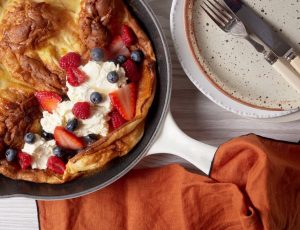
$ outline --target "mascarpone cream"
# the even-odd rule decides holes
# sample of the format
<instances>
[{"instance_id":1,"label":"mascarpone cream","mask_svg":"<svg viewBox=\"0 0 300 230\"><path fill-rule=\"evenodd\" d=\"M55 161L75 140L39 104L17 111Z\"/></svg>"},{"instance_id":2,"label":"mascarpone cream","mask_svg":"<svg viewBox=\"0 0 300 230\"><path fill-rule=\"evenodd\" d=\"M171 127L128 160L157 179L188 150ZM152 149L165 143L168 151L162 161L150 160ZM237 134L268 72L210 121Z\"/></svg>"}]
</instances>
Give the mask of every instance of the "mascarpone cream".
<instances>
[{"instance_id":1,"label":"mascarpone cream","mask_svg":"<svg viewBox=\"0 0 300 230\"><path fill-rule=\"evenodd\" d=\"M90 102L90 95L94 92L100 92L103 98L103 102L97 105L91 105L91 117L88 119L79 121L79 127L73 132L78 136L85 136L89 134L95 134L103 136L107 135L109 130L108 119L108 115L112 108L108 95L110 93L116 90L120 87L126 84L127 78L126 79L124 69L118 65L116 65L112 62L100 62L90 61L84 66L79 68L88 75L88 80L78 87L74 87L67 83L69 101L61 102L52 113L45 111L43 113L43 117L41 120L41 124L44 130L49 133L54 133L55 127L60 126L66 126L67 122L75 117L72 112L72 109L75 103L85 101ZM108 73L115 70L119 76L119 81L115 83L108 82L107 77Z\"/></svg>"},{"instance_id":2,"label":"mascarpone cream","mask_svg":"<svg viewBox=\"0 0 300 230\"><path fill-rule=\"evenodd\" d=\"M35 142L32 144L25 143L24 148L23 146L22 152L24 152L32 156L32 168L35 169L46 169L48 160L51 156L54 156L53 152L53 148L57 145L56 144L55 140L46 141L42 138L39 135L35 134Z\"/></svg>"}]
</instances>

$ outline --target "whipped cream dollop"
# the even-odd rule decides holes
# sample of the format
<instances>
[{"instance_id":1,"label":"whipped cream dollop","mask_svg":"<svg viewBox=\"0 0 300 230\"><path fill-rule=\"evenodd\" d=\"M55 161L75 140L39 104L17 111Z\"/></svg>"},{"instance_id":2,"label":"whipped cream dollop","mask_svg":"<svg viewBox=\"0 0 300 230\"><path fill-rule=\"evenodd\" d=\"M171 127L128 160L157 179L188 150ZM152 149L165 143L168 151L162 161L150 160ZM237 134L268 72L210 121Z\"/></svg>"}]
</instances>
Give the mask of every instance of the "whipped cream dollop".
<instances>
[{"instance_id":1,"label":"whipped cream dollop","mask_svg":"<svg viewBox=\"0 0 300 230\"><path fill-rule=\"evenodd\" d=\"M99 104L95 105L91 104L91 114L90 119L80 120L78 128L73 132L78 136L85 136L89 134L95 134L103 136L107 136L109 130L108 119L108 115L112 108L108 94L116 90L120 87L126 84L127 78L126 78L124 69L112 62L101 62L89 61L85 66L79 67L88 77L87 81L77 87L74 87L67 83L68 92L66 93L71 101L65 101L60 103L55 110L51 113L44 111L41 121L41 125L46 132L53 134L56 126L66 126L67 122L75 117L72 112L72 109L75 103L80 102L90 102L90 95L94 92L100 92L104 100ZM120 77L117 83L110 83L107 79L108 72L116 71Z\"/></svg>"},{"instance_id":2,"label":"whipped cream dollop","mask_svg":"<svg viewBox=\"0 0 300 230\"><path fill-rule=\"evenodd\" d=\"M35 142L32 144L25 143L24 148L23 146L22 152L24 152L32 156L32 165L31 165L33 169L46 169L48 160L51 156L54 156L53 152L53 148L57 145L56 144L55 140L53 140L47 141L40 137L39 135L35 134Z\"/></svg>"},{"instance_id":3,"label":"whipped cream dollop","mask_svg":"<svg viewBox=\"0 0 300 230\"><path fill-rule=\"evenodd\" d=\"M120 87L126 84L127 79L125 75L125 70L121 67L113 62L101 62L89 61L86 65L79 68L88 76L88 80L79 86L78 87L74 87L67 83L68 90L67 94L71 101L77 102L80 101L90 101L90 95L94 92L98 92L105 96L104 101L98 105L104 107L109 110L111 109L111 105L108 97L108 94L116 90ZM107 79L107 74L115 70L118 74L119 78L118 82L114 83L110 83Z\"/></svg>"}]
</instances>

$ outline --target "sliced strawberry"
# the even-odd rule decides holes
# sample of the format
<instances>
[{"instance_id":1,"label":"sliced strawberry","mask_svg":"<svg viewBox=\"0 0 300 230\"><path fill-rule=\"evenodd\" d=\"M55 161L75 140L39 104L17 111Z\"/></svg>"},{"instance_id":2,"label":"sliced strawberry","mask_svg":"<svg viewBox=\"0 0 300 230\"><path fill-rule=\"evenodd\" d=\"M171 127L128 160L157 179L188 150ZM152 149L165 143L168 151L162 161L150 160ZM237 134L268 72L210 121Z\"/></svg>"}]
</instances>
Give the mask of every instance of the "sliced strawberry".
<instances>
[{"instance_id":1,"label":"sliced strawberry","mask_svg":"<svg viewBox=\"0 0 300 230\"><path fill-rule=\"evenodd\" d=\"M82 119L83 120L88 119L91 115L90 103L86 102L78 102L73 106L72 111L76 118Z\"/></svg>"},{"instance_id":2,"label":"sliced strawberry","mask_svg":"<svg viewBox=\"0 0 300 230\"><path fill-rule=\"evenodd\" d=\"M71 132L70 132L63 127L61 126L59 126L55 128L54 135L55 140L57 144L58 145L63 148L72 150L76 150L83 149L85 145L84 146L84 141Z\"/></svg>"},{"instance_id":3,"label":"sliced strawberry","mask_svg":"<svg viewBox=\"0 0 300 230\"><path fill-rule=\"evenodd\" d=\"M120 55L124 55L124 56L128 57L130 56L130 52L123 42L121 37L120 36L116 36L113 40L108 48L107 53L108 57L106 58L111 59L113 59Z\"/></svg>"},{"instance_id":4,"label":"sliced strawberry","mask_svg":"<svg viewBox=\"0 0 300 230\"><path fill-rule=\"evenodd\" d=\"M51 156L48 160L47 164L47 168L55 173L60 174L64 174L65 168L66 170L66 166L65 164L62 160L55 156Z\"/></svg>"},{"instance_id":5,"label":"sliced strawberry","mask_svg":"<svg viewBox=\"0 0 300 230\"><path fill-rule=\"evenodd\" d=\"M29 168L31 167L32 159L31 155L28 154L23 152L19 152L17 156L19 164L21 168L22 169L24 170Z\"/></svg>"},{"instance_id":6,"label":"sliced strawberry","mask_svg":"<svg viewBox=\"0 0 300 230\"><path fill-rule=\"evenodd\" d=\"M109 94L110 99L112 104L118 111L124 119L128 121L134 118L135 114L136 102L136 87L134 83L131 83Z\"/></svg>"},{"instance_id":7,"label":"sliced strawberry","mask_svg":"<svg viewBox=\"0 0 300 230\"><path fill-rule=\"evenodd\" d=\"M110 114L111 122L113 128L116 129L120 127L127 122L120 114L117 110L113 110Z\"/></svg>"},{"instance_id":8,"label":"sliced strawberry","mask_svg":"<svg viewBox=\"0 0 300 230\"><path fill-rule=\"evenodd\" d=\"M137 65L133 60L129 59L124 63L123 62L122 66L125 70L127 78L133 82L137 83L140 79L141 75L139 69Z\"/></svg>"},{"instance_id":9,"label":"sliced strawberry","mask_svg":"<svg viewBox=\"0 0 300 230\"><path fill-rule=\"evenodd\" d=\"M74 67L76 68L80 66L81 64L81 56L78 54L74 52L69 52L71 53L68 53L64 56L61 58L59 63L61 68L67 70L69 68Z\"/></svg>"},{"instance_id":10,"label":"sliced strawberry","mask_svg":"<svg viewBox=\"0 0 300 230\"><path fill-rule=\"evenodd\" d=\"M59 95L53 92L45 91L35 92L35 97L37 98L42 109L51 113L54 109L56 109L58 104L62 101L62 97Z\"/></svg>"},{"instance_id":11,"label":"sliced strawberry","mask_svg":"<svg viewBox=\"0 0 300 230\"><path fill-rule=\"evenodd\" d=\"M137 39L135 34L132 29L128 26L127 25L123 25L121 29L121 36L124 43L127 47L131 46L135 44Z\"/></svg>"},{"instance_id":12,"label":"sliced strawberry","mask_svg":"<svg viewBox=\"0 0 300 230\"><path fill-rule=\"evenodd\" d=\"M67 69L67 80L70 85L74 87L78 87L79 86L87 80L87 77L85 73L79 69L77 68L71 68Z\"/></svg>"}]
</instances>

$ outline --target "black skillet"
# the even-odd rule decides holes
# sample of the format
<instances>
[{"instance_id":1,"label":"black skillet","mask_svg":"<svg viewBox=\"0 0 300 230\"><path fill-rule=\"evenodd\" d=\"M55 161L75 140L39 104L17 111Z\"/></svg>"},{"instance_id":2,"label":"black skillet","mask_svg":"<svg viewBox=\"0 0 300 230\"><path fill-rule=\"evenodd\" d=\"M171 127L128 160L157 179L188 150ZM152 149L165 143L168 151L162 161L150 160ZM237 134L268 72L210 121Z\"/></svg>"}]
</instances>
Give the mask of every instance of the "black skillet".
<instances>
[{"instance_id":1,"label":"black skillet","mask_svg":"<svg viewBox=\"0 0 300 230\"><path fill-rule=\"evenodd\" d=\"M132 12L148 35L154 47L157 59L157 90L154 102L148 116L144 137L132 151L124 157L113 160L105 169L100 172L90 176L83 177L62 185L57 185L39 184L28 182L11 180L0 175L0 197L14 197L19 196L24 197L28 197L36 199L63 199L77 197L100 189L112 183L125 174L131 169L145 156L147 151L151 145L165 117L169 104L171 89L171 66L170 57L166 41L164 37L160 26L152 11L144 1L130 0L126 0L126 2Z\"/></svg>"}]
</instances>

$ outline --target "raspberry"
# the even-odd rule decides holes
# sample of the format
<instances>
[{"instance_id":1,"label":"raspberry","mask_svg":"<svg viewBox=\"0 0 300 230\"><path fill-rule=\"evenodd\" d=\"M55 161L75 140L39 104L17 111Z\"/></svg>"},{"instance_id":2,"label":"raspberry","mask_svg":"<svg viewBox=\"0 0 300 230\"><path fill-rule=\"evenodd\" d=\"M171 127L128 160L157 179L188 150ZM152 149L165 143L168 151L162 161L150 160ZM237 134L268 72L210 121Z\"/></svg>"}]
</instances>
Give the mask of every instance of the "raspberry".
<instances>
[{"instance_id":1,"label":"raspberry","mask_svg":"<svg viewBox=\"0 0 300 230\"><path fill-rule=\"evenodd\" d=\"M131 81L135 83L137 83L140 79L140 73L137 65L133 60L129 59L124 63L123 63L122 67L125 69L126 75L129 79Z\"/></svg>"},{"instance_id":2,"label":"raspberry","mask_svg":"<svg viewBox=\"0 0 300 230\"><path fill-rule=\"evenodd\" d=\"M70 85L74 87L78 87L79 86L86 81L87 77L84 72L82 72L79 68L71 67L67 69L67 80Z\"/></svg>"},{"instance_id":3,"label":"raspberry","mask_svg":"<svg viewBox=\"0 0 300 230\"><path fill-rule=\"evenodd\" d=\"M136 36L133 31L129 26L125 25L123 25L121 29L121 36L124 43L127 47L134 45L136 42Z\"/></svg>"},{"instance_id":4,"label":"raspberry","mask_svg":"<svg viewBox=\"0 0 300 230\"><path fill-rule=\"evenodd\" d=\"M90 117L91 113L90 108L90 104L87 102L77 102L73 107L72 111L76 118L81 119L88 119Z\"/></svg>"},{"instance_id":5,"label":"raspberry","mask_svg":"<svg viewBox=\"0 0 300 230\"><path fill-rule=\"evenodd\" d=\"M60 63L59 63L61 68L65 70L69 69L67 68L76 67L76 68L79 67L81 64L81 56L78 54L74 52L69 52L71 53L68 53L60 59Z\"/></svg>"},{"instance_id":6,"label":"raspberry","mask_svg":"<svg viewBox=\"0 0 300 230\"><path fill-rule=\"evenodd\" d=\"M25 170L26 169L30 168L31 166L32 161L32 157L28 154L27 153L19 152L17 157L18 159L18 161L21 167L21 169Z\"/></svg>"},{"instance_id":7,"label":"raspberry","mask_svg":"<svg viewBox=\"0 0 300 230\"><path fill-rule=\"evenodd\" d=\"M66 166L65 164L62 160L55 156L51 156L48 160L47 164L47 168L55 173L60 174L64 174L65 168L66 170Z\"/></svg>"}]
</instances>

